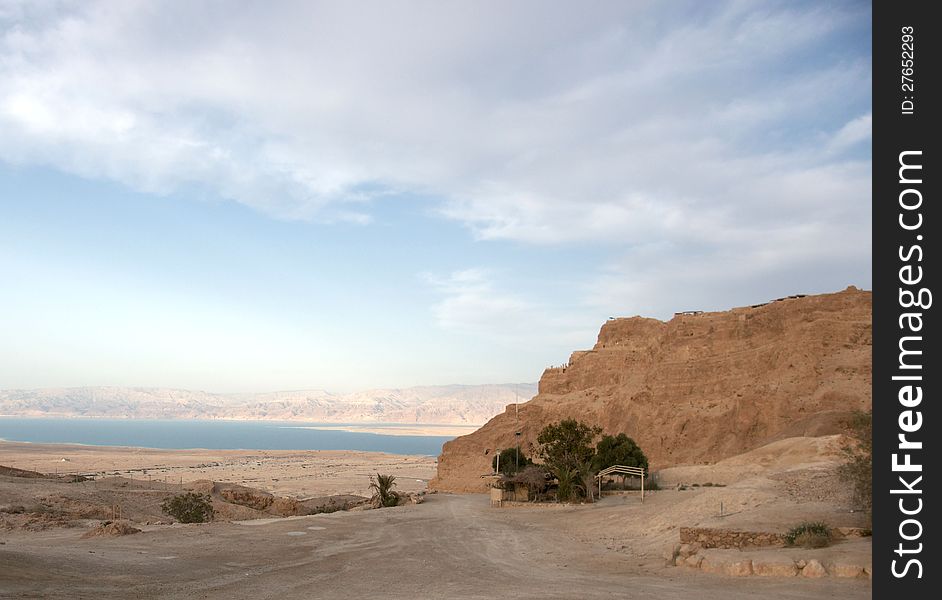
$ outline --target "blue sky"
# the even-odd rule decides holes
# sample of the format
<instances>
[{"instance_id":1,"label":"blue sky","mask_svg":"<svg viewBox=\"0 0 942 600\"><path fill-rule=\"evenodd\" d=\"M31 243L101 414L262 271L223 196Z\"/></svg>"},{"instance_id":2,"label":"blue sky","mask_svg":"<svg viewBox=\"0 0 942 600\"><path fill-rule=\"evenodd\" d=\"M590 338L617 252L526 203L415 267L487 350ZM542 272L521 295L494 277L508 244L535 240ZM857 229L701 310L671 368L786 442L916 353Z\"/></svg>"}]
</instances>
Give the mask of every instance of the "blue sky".
<instances>
[{"instance_id":1,"label":"blue sky","mask_svg":"<svg viewBox=\"0 0 942 600\"><path fill-rule=\"evenodd\" d=\"M560 3L334 3L0 2L0 388L90 385L149 385L232 391L320 388L336 391L428 384L532 381L575 349L591 346L601 322L611 315L666 318L679 309L721 310L785 295L870 286L870 3L682 2L598 2L589 10Z\"/></svg>"}]
</instances>

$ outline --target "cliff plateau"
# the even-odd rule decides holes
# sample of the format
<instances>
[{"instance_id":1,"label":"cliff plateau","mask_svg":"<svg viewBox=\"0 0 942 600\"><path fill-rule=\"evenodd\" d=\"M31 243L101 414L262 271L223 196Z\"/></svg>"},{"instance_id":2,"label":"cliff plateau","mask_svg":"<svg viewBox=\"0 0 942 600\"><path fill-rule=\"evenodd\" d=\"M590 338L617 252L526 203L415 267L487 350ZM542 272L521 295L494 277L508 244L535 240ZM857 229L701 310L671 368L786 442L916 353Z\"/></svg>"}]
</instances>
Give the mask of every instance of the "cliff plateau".
<instances>
[{"instance_id":1,"label":"cliff plateau","mask_svg":"<svg viewBox=\"0 0 942 600\"><path fill-rule=\"evenodd\" d=\"M798 436L816 437L837 433L841 420L853 411L871 409L872 293L851 287L839 293L791 297L760 305L710 313L678 314L668 322L639 317L612 319L603 325L593 349L574 352L567 365L545 369L535 397L526 403L509 406L480 429L445 444L438 463L438 476L429 483L434 490L462 492L486 491L481 475L489 472L494 451L520 444L529 456L535 452L537 434L546 424L570 417L601 426L608 433L625 432L637 441L649 458L652 470L679 465L714 463L780 439Z\"/></svg>"}]
</instances>

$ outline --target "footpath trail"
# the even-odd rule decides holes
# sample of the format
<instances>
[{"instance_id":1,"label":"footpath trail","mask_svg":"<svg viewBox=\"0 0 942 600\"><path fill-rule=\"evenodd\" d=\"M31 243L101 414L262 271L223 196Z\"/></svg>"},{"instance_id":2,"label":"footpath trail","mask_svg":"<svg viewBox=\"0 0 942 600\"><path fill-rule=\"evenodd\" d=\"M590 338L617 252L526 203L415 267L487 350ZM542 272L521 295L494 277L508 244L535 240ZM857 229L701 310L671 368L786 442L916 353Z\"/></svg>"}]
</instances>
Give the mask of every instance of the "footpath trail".
<instances>
[{"instance_id":1,"label":"footpath trail","mask_svg":"<svg viewBox=\"0 0 942 600\"><path fill-rule=\"evenodd\" d=\"M0 598L97 599L253 599L372 598L397 599L435 598L488 599L507 597L519 600L637 598L731 600L751 598L871 598L871 589L867 581L735 578L640 565L636 557L578 541L552 526L561 518L573 518L547 510L492 510L485 495L431 495L424 504L393 509L328 514L255 523L215 523L206 525L148 528L144 533L116 538L80 539L81 530L61 529L38 533L8 532L0 537Z\"/></svg>"}]
</instances>

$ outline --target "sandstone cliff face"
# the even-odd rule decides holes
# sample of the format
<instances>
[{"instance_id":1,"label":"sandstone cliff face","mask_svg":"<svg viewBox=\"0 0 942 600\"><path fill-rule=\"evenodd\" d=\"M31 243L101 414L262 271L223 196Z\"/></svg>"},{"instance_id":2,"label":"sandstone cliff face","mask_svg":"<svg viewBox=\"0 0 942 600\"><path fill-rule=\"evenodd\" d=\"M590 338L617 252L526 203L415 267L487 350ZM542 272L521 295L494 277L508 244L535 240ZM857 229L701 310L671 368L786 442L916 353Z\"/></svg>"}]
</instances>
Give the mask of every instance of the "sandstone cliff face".
<instances>
[{"instance_id":1,"label":"sandstone cliff face","mask_svg":"<svg viewBox=\"0 0 942 600\"><path fill-rule=\"evenodd\" d=\"M490 471L494 450L516 445L535 447L537 434L548 423L571 417L602 426L607 433L625 432L640 444L654 470L674 465L712 463L776 440L796 436L821 436L837 432L839 422L851 411L871 407L871 293L851 288L839 293L780 300L756 307L737 308L726 312L680 315L667 322L637 317L606 321L592 350L574 353L567 366L547 369L540 380L538 395L517 407L512 405L475 432L445 444L431 488L446 491L468 492L485 490L481 475Z\"/></svg>"}]
</instances>

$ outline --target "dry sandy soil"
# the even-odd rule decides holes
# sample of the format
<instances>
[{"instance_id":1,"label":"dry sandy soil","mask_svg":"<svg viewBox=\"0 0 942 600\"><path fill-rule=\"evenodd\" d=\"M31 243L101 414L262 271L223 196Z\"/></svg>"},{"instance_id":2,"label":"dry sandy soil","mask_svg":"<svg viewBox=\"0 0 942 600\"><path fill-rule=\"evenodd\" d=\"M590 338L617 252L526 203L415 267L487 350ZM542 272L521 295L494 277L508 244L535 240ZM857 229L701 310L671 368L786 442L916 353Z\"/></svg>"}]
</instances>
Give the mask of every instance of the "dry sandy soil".
<instances>
[{"instance_id":1,"label":"dry sandy soil","mask_svg":"<svg viewBox=\"0 0 942 600\"><path fill-rule=\"evenodd\" d=\"M398 475L402 491L422 489L435 468L432 458L341 452L176 451L0 444L0 463L50 473L50 464L67 464L72 471L104 472L109 478L80 483L0 476L0 506L32 496L77 513L119 499L141 534L82 538L107 515L89 514L64 526L0 529L0 598L282 598L609 598L700 598L723 600L742 598L869 598L872 590L867 579L750 577L734 578L684 567L665 567L664 550L676 544L681 526L780 531L804 520L821 519L836 527L862 526L863 515L850 511L833 472L838 438L793 438L708 466L673 468L659 474L664 490L648 493L642 505L638 493L612 494L593 505L513 505L492 509L486 496L431 494L422 504L386 509L236 521L238 513L227 514L228 520L202 525L154 525L160 501L180 485L158 481L160 477L239 482L283 495L366 494L367 476L377 470ZM714 558L810 559L870 565L870 539L846 538L825 549L702 550Z\"/></svg>"},{"instance_id":2,"label":"dry sandy soil","mask_svg":"<svg viewBox=\"0 0 942 600\"><path fill-rule=\"evenodd\" d=\"M405 492L424 490L429 479L434 476L436 460L432 457L349 451L191 450L177 450L6 442L0 442L0 465L47 473L72 473L120 476L180 485L199 480L236 483L264 489L276 495L311 496L338 494L368 495L369 475L377 472L395 474L398 478L398 489Z\"/></svg>"},{"instance_id":3,"label":"dry sandy soil","mask_svg":"<svg viewBox=\"0 0 942 600\"><path fill-rule=\"evenodd\" d=\"M604 540L580 541L558 528L561 520L572 522L585 518L616 518L622 522L633 518L622 503L608 498L598 505L557 509L492 510L483 495L433 495L423 504L399 508L236 523L145 528L144 533L114 538L80 539L79 532L69 529L4 534L0 548L0 598L98 599L107 598L376 598L614 598L698 598L730 600L740 598L870 598L871 589L865 580L741 579L665 567L660 559L607 550Z\"/></svg>"}]
</instances>

